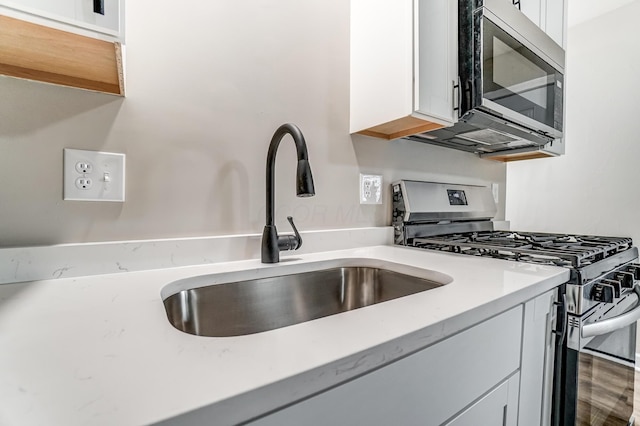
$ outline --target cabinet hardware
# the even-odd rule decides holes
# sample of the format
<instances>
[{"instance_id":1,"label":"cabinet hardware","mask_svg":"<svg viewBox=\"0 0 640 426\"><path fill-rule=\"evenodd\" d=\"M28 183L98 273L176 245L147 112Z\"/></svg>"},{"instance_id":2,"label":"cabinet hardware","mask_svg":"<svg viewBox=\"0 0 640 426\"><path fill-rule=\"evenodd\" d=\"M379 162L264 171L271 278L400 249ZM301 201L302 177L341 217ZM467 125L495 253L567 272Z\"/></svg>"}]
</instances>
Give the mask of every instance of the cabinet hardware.
<instances>
[{"instance_id":1,"label":"cabinet hardware","mask_svg":"<svg viewBox=\"0 0 640 426\"><path fill-rule=\"evenodd\" d=\"M104 0L93 0L93 7L94 13L100 14L103 15L105 14L104 7Z\"/></svg>"},{"instance_id":2,"label":"cabinet hardware","mask_svg":"<svg viewBox=\"0 0 640 426\"><path fill-rule=\"evenodd\" d=\"M559 330L552 330L552 333L558 337L557 344L560 345L564 340L566 335L567 329L567 297L565 292L562 296L561 301L557 302L554 302L554 305L558 307L561 312L558 316L559 321L561 321L562 328Z\"/></svg>"},{"instance_id":3,"label":"cabinet hardware","mask_svg":"<svg viewBox=\"0 0 640 426\"><path fill-rule=\"evenodd\" d=\"M452 81L453 99L453 111L459 111L460 109L461 98L460 87L460 81L458 77L458 81Z\"/></svg>"}]
</instances>

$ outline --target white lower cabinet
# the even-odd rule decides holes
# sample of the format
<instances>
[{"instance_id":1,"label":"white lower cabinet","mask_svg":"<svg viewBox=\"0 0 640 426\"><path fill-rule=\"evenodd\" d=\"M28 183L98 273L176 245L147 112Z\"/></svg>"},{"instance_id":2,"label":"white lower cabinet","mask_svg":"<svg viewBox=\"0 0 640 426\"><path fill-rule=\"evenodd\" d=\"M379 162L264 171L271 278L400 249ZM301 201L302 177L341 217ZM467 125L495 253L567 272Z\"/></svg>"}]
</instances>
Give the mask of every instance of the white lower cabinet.
<instances>
[{"instance_id":1,"label":"white lower cabinet","mask_svg":"<svg viewBox=\"0 0 640 426\"><path fill-rule=\"evenodd\" d=\"M554 305L556 290L553 290L528 301L524 305L522 356L520 378L519 426L546 426L550 424L551 418L551 394L553 375L553 365L555 354L555 337L552 330L555 326L556 316Z\"/></svg>"},{"instance_id":2,"label":"white lower cabinet","mask_svg":"<svg viewBox=\"0 0 640 426\"><path fill-rule=\"evenodd\" d=\"M363 376L250 423L255 426L297 425L314 426L326 425L359 426L418 425L423 426L448 424L458 426L470 424L488 426L517 425L523 310L523 304L440 342Z\"/></svg>"},{"instance_id":3,"label":"white lower cabinet","mask_svg":"<svg viewBox=\"0 0 640 426\"><path fill-rule=\"evenodd\" d=\"M519 386L519 372L511 377L449 422L445 426L494 426L517 425Z\"/></svg>"}]
</instances>

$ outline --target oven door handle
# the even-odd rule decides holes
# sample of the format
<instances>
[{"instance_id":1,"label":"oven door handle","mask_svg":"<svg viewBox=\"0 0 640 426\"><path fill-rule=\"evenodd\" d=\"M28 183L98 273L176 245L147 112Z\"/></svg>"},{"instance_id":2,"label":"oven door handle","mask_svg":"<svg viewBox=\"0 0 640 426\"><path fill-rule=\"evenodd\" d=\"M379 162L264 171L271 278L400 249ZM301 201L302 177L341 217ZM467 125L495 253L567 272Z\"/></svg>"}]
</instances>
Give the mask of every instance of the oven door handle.
<instances>
[{"instance_id":1,"label":"oven door handle","mask_svg":"<svg viewBox=\"0 0 640 426\"><path fill-rule=\"evenodd\" d=\"M633 289L634 293L638 296L639 301L634 308L627 312L616 317L591 324L583 325L581 334L583 338L597 336L609 333L623 328L632 324L640 319L640 286L636 285Z\"/></svg>"}]
</instances>

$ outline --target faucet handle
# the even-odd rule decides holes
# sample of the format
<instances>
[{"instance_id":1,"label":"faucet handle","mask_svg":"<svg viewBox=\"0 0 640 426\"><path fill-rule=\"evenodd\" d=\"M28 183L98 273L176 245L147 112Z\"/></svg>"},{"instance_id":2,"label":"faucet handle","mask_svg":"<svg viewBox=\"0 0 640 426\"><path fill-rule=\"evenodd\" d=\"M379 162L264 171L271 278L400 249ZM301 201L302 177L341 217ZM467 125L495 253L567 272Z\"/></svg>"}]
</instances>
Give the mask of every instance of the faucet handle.
<instances>
[{"instance_id":1,"label":"faucet handle","mask_svg":"<svg viewBox=\"0 0 640 426\"><path fill-rule=\"evenodd\" d=\"M288 216L287 219L289 222L294 232L296 241L297 243L296 247L293 249L295 250L299 249L302 245L302 239L294 223L292 216Z\"/></svg>"},{"instance_id":2,"label":"faucet handle","mask_svg":"<svg viewBox=\"0 0 640 426\"><path fill-rule=\"evenodd\" d=\"M278 236L278 247L280 251L287 250L295 250L299 249L302 245L302 239L295 225L292 217L288 215L287 219L291 225L294 235Z\"/></svg>"}]
</instances>

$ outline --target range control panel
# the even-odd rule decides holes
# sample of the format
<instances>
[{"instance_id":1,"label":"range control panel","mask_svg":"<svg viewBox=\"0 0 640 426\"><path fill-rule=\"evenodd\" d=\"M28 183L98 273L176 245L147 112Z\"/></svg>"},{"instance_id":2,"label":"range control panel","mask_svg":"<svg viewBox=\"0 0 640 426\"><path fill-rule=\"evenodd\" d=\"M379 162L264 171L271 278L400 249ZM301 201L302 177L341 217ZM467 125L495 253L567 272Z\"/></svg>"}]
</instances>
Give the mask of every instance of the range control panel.
<instances>
[{"instance_id":1,"label":"range control panel","mask_svg":"<svg viewBox=\"0 0 640 426\"><path fill-rule=\"evenodd\" d=\"M612 303L628 290L634 287L635 281L640 280L640 265L634 264L627 266L622 270L611 272L600 279L592 286L591 290L590 299L599 302Z\"/></svg>"},{"instance_id":2,"label":"range control panel","mask_svg":"<svg viewBox=\"0 0 640 426\"><path fill-rule=\"evenodd\" d=\"M457 190L447 189L447 192L449 200L450 205L468 205L466 195L464 190Z\"/></svg>"}]
</instances>

